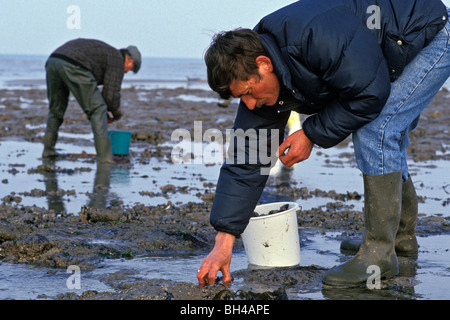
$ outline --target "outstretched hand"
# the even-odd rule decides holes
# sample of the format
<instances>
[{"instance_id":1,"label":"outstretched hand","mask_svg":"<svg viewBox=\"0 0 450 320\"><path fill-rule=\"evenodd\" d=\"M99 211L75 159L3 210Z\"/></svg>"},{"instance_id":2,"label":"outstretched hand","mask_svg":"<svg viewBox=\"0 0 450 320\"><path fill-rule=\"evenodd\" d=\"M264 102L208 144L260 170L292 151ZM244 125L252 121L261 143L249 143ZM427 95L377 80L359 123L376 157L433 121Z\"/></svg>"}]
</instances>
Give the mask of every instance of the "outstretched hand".
<instances>
[{"instance_id":1,"label":"outstretched hand","mask_svg":"<svg viewBox=\"0 0 450 320\"><path fill-rule=\"evenodd\" d=\"M285 166L290 167L297 163L308 159L312 151L314 145L305 134L302 128L287 137L279 147L276 155L278 156L280 160Z\"/></svg>"},{"instance_id":2,"label":"outstretched hand","mask_svg":"<svg viewBox=\"0 0 450 320\"><path fill-rule=\"evenodd\" d=\"M232 253L233 243L234 245L235 236L224 232L219 232L216 237L215 241L215 245L213 249L206 258L203 259L201 266L197 273L197 278L200 286L204 286L206 284L214 284L216 276L218 271L221 271L223 276L223 283L231 282L232 278L231 279L230 269Z\"/></svg>"}]
</instances>

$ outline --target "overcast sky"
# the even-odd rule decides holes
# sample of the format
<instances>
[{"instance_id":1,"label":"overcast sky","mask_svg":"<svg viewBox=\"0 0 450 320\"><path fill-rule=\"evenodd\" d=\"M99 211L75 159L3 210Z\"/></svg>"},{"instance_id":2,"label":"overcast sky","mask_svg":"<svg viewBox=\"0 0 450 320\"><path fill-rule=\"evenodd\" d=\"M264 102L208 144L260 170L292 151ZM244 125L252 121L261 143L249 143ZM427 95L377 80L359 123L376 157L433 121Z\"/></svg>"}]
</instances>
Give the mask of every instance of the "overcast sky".
<instances>
[{"instance_id":1,"label":"overcast sky","mask_svg":"<svg viewBox=\"0 0 450 320\"><path fill-rule=\"evenodd\" d=\"M0 0L0 53L15 54L48 54L61 44L71 39L81 37L100 39L118 48L127 47L130 43L137 46L145 57L201 57L215 32L240 27L253 27L264 16L275 10L295 1L292 0L128 0Z\"/></svg>"},{"instance_id":2,"label":"overcast sky","mask_svg":"<svg viewBox=\"0 0 450 320\"><path fill-rule=\"evenodd\" d=\"M201 58L214 33L239 27L253 27L264 16L275 10L295 1L292 0L0 0L0 54L48 54L61 44L71 39L81 37L100 39L118 48L126 47L130 44L137 45L145 57L196 57ZM450 6L450 0L445 0L446 5Z\"/></svg>"}]
</instances>

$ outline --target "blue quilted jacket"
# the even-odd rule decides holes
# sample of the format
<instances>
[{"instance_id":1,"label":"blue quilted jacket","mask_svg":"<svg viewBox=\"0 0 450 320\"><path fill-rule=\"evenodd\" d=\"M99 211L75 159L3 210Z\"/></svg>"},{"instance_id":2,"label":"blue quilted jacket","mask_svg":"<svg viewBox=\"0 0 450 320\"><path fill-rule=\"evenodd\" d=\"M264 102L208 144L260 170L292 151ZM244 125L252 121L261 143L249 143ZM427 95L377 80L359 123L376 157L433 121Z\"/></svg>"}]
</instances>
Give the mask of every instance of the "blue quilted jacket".
<instances>
[{"instance_id":1,"label":"blue quilted jacket","mask_svg":"<svg viewBox=\"0 0 450 320\"><path fill-rule=\"evenodd\" d=\"M434 37L448 20L446 6L439 0L302 0L280 9L263 18L254 29L259 34L264 47L268 53L283 89L276 106L267 106L249 111L241 101L234 124L234 130L249 130L270 129L278 130L279 144L283 139L283 133L291 110L310 115L302 124L303 131L314 144L326 148L336 145L357 129L376 118L385 104L390 92L390 83L400 76L404 68ZM267 163L240 163L234 158L226 162L221 169L210 218L211 223L215 229L239 236L245 229L266 183L267 175L261 173L261 168ZM249 156L248 140L243 151Z\"/></svg>"}]
</instances>

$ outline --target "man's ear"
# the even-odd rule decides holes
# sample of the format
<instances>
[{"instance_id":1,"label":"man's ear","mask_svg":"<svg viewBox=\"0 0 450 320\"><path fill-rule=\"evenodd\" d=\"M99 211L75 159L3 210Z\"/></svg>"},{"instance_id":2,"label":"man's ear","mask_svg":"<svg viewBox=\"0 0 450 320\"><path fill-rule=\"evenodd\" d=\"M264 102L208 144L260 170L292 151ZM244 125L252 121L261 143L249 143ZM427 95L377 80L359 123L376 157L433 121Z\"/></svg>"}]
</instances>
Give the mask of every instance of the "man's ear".
<instances>
[{"instance_id":1,"label":"man's ear","mask_svg":"<svg viewBox=\"0 0 450 320\"><path fill-rule=\"evenodd\" d=\"M262 55L256 58L256 63L258 67L262 67L263 68L267 71L269 72L273 72L273 66L270 58L266 56Z\"/></svg>"}]
</instances>

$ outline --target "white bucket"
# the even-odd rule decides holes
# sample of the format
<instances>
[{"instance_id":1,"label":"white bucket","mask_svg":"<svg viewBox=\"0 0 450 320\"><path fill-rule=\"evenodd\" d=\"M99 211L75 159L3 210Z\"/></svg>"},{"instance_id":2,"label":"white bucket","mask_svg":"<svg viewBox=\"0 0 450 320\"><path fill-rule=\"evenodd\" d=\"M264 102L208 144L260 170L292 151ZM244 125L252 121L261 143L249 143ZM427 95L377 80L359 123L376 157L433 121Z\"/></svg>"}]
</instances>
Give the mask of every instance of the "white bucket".
<instances>
[{"instance_id":1,"label":"white bucket","mask_svg":"<svg viewBox=\"0 0 450 320\"><path fill-rule=\"evenodd\" d=\"M298 227L297 216L298 204L293 202L277 202L275 203L260 205L255 208L255 212L260 216L251 218L248 225L242 235L242 239L247 256L250 265L270 267L282 267L298 265L300 262L300 249ZM282 206L287 204L289 205L286 211L268 215L271 210L279 210Z\"/></svg>"}]
</instances>

